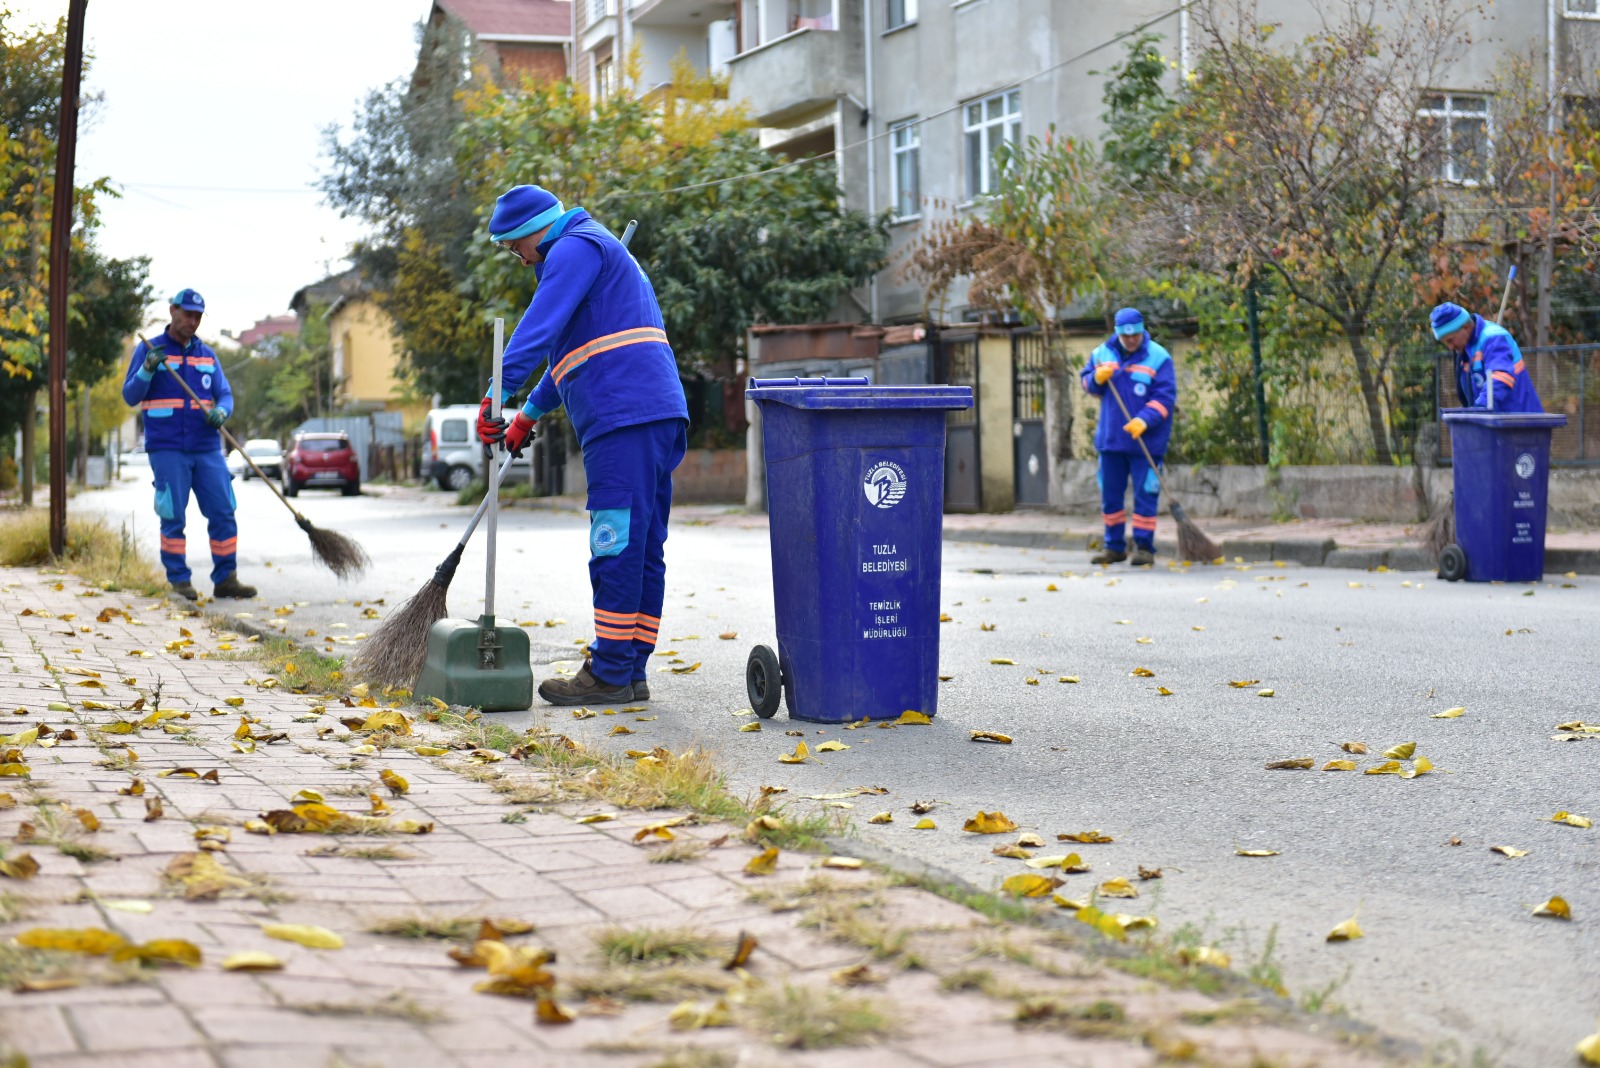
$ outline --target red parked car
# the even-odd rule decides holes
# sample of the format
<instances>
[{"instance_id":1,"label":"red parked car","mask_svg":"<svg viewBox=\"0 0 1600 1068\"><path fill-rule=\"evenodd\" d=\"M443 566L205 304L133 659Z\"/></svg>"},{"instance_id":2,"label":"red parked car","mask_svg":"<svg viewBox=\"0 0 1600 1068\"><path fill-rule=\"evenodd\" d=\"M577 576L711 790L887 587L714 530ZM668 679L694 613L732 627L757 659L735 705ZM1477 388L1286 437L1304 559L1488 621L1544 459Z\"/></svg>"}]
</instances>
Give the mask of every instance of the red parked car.
<instances>
[{"instance_id":1,"label":"red parked car","mask_svg":"<svg viewBox=\"0 0 1600 1068\"><path fill-rule=\"evenodd\" d=\"M283 461L283 484L285 495L293 497L304 487L338 487L346 497L360 493L360 478L359 461L346 434L332 432L298 434Z\"/></svg>"}]
</instances>

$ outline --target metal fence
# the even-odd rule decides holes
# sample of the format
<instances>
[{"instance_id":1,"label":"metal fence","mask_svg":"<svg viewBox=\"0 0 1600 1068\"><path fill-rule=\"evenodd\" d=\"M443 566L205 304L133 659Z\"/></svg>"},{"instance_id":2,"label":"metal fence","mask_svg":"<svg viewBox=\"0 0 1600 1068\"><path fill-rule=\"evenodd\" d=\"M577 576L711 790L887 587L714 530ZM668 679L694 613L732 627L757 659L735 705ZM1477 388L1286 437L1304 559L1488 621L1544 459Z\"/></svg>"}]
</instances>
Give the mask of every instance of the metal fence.
<instances>
[{"instance_id":1,"label":"metal fence","mask_svg":"<svg viewBox=\"0 0 1600 1068\"><path fill-rule=\"evenodd\" d=\"M1554 431L1551 446L1551 463L1556 466L1579 466L1600 464L1600 343L1522 348L1523 357L1546 412L1567 415L1567 425ZM1439 410L1460 406L1454 357L1443 353L1437 359L1435 396ZM1449 433L1441 423L1439 437L1441 463L1449 463Z\"/></svg>"},{"instance_id":2,"label":"metal fence","mask_svg":"<svg viewBox=\"0 0 1600 1068\"><path fill-rule=\"evenodd\" d=\"M378 467L375 449L379 446L400 446L404 440L403 427L404 413L381 411L367 415L346 417L329 417L309 419L297 426L291 435L306 433L342 432L348 436L357 455L364 476Z\"/></svg>"}]
</instances>

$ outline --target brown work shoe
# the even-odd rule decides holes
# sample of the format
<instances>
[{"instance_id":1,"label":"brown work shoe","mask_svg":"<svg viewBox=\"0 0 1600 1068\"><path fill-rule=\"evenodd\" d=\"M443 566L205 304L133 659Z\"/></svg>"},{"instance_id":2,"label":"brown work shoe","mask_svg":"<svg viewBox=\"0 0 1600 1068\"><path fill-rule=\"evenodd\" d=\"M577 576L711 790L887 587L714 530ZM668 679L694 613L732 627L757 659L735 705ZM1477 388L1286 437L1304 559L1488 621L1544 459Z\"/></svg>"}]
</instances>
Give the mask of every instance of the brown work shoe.
<instances>
[{"instance_id":1,"label":"brown work shoe","mask_svg":"<svg viewBox=\"0 0 1600 1068\"><path fill-rule=\"evenodd\" d=\"M1141 547L1137 547L1133 553L1130 562L1130 566L1137 567L1153 567L1155 560L1155 556L1153 550Z\"/></svg>"},{"instance_id":2,"label":"brown work shoe","mask_svg":"<svg viewBox=\"0 0 1600 1068\"><path fill-rule=\"evenodd\" d=\"M549 703L558 706L574 706L590 704L622 704L634 699L633 685L626 683L620 686L615 686L598 679L590 673L589 667L586 663L573 678L550 678L541 683L538 689L539 696Z\"/></svg>"},{"instance_id":3,"label":"brown work shoe","mask_svg":"<svg viewBox=\"0 0 1600 1068\"><path fill-rule=\"evenodd\" d=\"M1099 566L1122 562L1127 559L1127 552L1106 549L1091 558L1091 564Z\"/></svg>"},{"instance_id":4,"label":"brown work shoe","mask_svg":"<svg viewBox=\"0 0 1600 1068\"><path fill-rule=\"evenodd\" d=\"M191 582L175 582L170 584L172 591L190 601L198 601L200 595L198 591Z\"/></svg>"},{"instance_id":5,"label":"brown work shoe","mask_svg":"<svg viewBox=\"0 0 1600 1068\"><path fill-rule=\"evenodd\" d=\"M255 587L246 585L238 580L236 574L231 574L224 579L214 585L213 596L219 598L250 599L257 596L257 591Z\"/></svg>"}]
</instances>

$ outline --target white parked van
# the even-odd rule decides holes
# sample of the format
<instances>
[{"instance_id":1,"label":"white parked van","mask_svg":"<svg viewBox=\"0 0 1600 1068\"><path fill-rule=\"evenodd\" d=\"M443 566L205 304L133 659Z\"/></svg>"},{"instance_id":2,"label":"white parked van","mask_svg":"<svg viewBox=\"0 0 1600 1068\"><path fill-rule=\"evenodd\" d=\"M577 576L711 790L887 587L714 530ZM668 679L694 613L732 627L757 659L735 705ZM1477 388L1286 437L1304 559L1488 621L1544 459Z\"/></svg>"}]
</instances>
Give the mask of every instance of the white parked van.
<instances>
[{"instance_id":1,"label":"white parked van","mask_svg":"<svg viewBox=\"0 0 1600 1068\"><path fill-rule=\"evenodd\" d=\"M442 489L456 491L483 477L483 450L475 429L479 404L474 402L429 410L423 430L424 444L424 470ZM514 461L511 471L528 470L530 450Z\"/></svg>"}]
</instances>

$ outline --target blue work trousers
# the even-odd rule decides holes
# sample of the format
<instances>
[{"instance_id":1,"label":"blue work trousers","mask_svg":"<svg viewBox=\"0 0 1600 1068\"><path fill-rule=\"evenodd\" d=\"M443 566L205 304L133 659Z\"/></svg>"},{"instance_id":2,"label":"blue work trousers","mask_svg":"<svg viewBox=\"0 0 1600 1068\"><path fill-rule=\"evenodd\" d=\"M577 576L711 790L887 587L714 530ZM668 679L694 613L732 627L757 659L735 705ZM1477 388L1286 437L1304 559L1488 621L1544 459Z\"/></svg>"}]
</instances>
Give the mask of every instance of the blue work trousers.
<instances>
[{"instance_id":1,"label":"blue work trousers","mask_svg":"<svg viewBox=\"0 0 1600 1068\"><path fill-rule=\"evenodd\" d=\"M591 674L608 685L621 686L645 679L648 659L657 644L665 585L664 547L672 498L672 474L686 452L686 421L670 419L623 427L602 435L587 443L582 454L588 483L587 504L590 514L590 570L596 640L592 643Z\"/></svg>"},{"instance_id":2,"label":"blue work trousers","mask_svg":"<svg viewBox=\"0 0 1600 1068\"><path fill-rule=\"evenodd\" d=\"M1108 450L1100 453L1097 479L1101 490L1105 549L1115 552L1126 552L1125 524L1128 518L1125 503L1125 495L1130 479L1133 487L1133 539L1137 547L1152 551L1156 527L1160 485L1158 473L1153 470L1143 454Z\"/></svg>"},{"instance_id":3,"label":"blue work trousers","mask_svg":"<svg viewBox=\"0 0 1600 1068\"><path fill-rule=\"evenodd\" d=\"M188 583L192 577L186 559L185 518L191 491L207 521L213 567L210 575L214 585L236 572L237 528L235 517L236 500L231 485L231 477L220 449L213 449L201 452L161 450L148 453L155 489L155 509L160 521L160 557L170 583Z\"/></svg>"}]
</instances>

